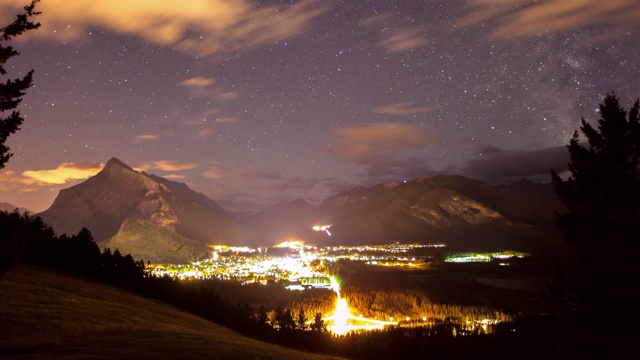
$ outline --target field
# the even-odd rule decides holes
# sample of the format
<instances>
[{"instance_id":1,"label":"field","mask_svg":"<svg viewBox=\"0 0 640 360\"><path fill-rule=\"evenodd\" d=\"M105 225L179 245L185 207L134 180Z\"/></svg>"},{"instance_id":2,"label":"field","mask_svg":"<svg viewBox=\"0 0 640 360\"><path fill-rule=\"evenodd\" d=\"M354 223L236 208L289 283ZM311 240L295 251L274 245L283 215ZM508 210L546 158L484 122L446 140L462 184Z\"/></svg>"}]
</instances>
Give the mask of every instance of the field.
<instances>
[{"instance_id":1,"label":"field","mask_svg":"<svg viewBox=\"0 0 640 360\"><path fill-rule=\"evenodd\" d=\"M0 329L0 352L2 358L23 359L142 359L146 358L237 359L324 359L329 357L296 351L250 339L225 328L162 303L143 298L121 290L48 270L22 265L6 275L0 282L0 318L2 322Z\"/></svg>"}]
</instances>

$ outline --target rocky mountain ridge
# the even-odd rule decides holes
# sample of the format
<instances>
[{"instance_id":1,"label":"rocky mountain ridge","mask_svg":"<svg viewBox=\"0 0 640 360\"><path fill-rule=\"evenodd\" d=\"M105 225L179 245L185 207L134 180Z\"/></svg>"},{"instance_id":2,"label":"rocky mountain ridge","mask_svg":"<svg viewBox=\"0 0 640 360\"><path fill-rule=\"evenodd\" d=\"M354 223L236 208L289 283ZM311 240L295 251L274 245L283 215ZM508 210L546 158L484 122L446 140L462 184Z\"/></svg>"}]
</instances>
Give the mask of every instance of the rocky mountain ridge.
<instances>
[{"instance_id":1,"label":"rocky mountain ridge","mask_svg":"<svg viewBox=\"0 0 640 360\"><path fill-rule=\"evenodd\" d=\"M559 202L554 199L516 191L460 176L441 175L431 178L417 178L409 182L383 184L369 188L358 187L327 199L320 204L320 211L331 218L334 237L331 242L349 243L367 230L370 243L419 241L446 241L468 248L480 247L495 249L513 246L520 250L529 250L545 247L557 235L553 226L554 211L559 209Z\"/></svg>"}]
</instances>

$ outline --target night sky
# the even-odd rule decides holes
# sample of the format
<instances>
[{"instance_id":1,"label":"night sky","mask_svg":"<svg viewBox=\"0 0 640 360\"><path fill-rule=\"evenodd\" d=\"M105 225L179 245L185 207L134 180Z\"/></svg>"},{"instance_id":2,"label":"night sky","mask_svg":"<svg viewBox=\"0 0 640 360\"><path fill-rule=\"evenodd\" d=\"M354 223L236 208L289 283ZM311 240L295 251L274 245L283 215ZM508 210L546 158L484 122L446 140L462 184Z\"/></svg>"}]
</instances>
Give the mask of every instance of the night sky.
<instances>
[{"instance_id":1,"label":"night sky","mask_svg":"<svg viewBox=\"0 0 640 360\"><path fill-rule=\"evenodd\" d=\"M437 0L265 1L219 0L166 1L141 0L42 0L37 7L42 28L19 37L13 44L21 53L6 65L12 79L34 68L34 85L19 108L26 118L21 130L7 141L15 155L0 173L0 200L41 212L50 205L60 189L74 185L95 174L113 156L137 169L182 182L210 197L228 210L262 209L281 200L305 199L316 205L323 199L359 184L367 186L440 174L460 174L500 184L525 177L549 182L548 168L562 169L567 161L565 145L579 125L581 115L592 121L597 118L596 108L608 91L614 91L627 109L640 94L640 2L636 0ZM6 25L27 1L0 0L0 23Z\"/></svg>"}]
</instances>

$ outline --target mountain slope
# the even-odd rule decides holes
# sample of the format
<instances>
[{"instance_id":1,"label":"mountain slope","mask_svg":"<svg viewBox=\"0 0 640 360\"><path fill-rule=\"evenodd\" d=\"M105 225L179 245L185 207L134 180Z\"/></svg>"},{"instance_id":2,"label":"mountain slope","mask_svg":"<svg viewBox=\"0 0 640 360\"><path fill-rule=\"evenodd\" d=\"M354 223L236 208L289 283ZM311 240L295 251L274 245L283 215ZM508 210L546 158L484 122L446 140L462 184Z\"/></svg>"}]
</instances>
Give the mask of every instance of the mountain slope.
<instances>
[{"instance_id":1,"label":"mountain slope","mask_svg":"<svg viewBox=\"0 0 640 360\"><path fill-rule=\"evenodd\" d=\"M0 330L0 356L4 359L20 358L73 359L153 359L176 358L206 359L325 359L329 357L297 351L250 339L223 327L167 305L131 294L122 290L42 269L22 265L6 275L0 283L0 293L13 295L0 297L0 318L4 320Z\"/></svg>"},{"instance_id":2,"label":"mountain slope","mask_svg":"<svg viewBox=\"0 0 640 360\"><path fill-rule=\"evenodd\" d=\"M109 160L102 171L82 183L61 191L51 207L39 215L59 234L65 233L70 234L76 233L83 227L87 227L101 246L118 247L121 252L135 254L146 261L163 261L188 262L209 254L209 245L222 243L229 244L247 243L250 239L252 234L237 224L230 214L204 195L189 189L186 185L136 171L119 160L114 158ZM152 233L153 239L148 241Z\"/></svg>"},{"instance_id":3,"label":"mountain slope","mask_svg":"<svg viewBox=\"0 0 640 360\"><path fill-rule=\"evenodd\" d=\"M463 250L480 249L489 250L508 249L541 252L558 250L554 243L557 237L553 224L554 211L560 207L555 199L517 192L460 176L437 176L432 178L419 178L406 183L389 183L368 188L358 187L325 200L320 206L320 211L332 220L332 243L352 244L357 243L420 242L446 242L453 247Z\"/></svg>"}]
</instances>

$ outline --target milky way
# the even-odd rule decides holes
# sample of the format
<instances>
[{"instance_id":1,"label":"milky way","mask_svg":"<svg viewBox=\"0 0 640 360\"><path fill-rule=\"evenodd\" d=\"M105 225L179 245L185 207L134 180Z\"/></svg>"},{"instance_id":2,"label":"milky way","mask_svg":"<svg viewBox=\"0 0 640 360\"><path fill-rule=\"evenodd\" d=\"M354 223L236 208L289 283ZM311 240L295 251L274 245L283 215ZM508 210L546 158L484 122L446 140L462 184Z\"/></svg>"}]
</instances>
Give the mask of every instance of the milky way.
<instances>
[{"instance_id":1,"label":"milky way","mask_svg":"<svg viewBox=\"0 0 640 360\"><path fill-rule=\"evenodd\" d=\"M0 199L40 212L50 205L58 190L77 183L96 173L109 158L116 157L137 169L186 183L231 210L260 209L282 199L304 198L315 204L324 198L359 184L369 185L443 173L468 175L499 183L526 177L548 181L548 167L560 168L567 162L564 146L578 126L581 116L593 121L598 117L595 111L606 93L613 90L626 108L640 95L640 5L636 0L512 1L473 0L391 1L242 1L204 0L184 2L43 0L39 5L41 28L20 37L13 45L22 53L8 64L9 77L16 77L33 68L35 82L20 108L27 120L8 143L15 155L0 173ZM0 0L0 18L5 25L20 10L15 1Z\"/></svg>"}]
</instances>

